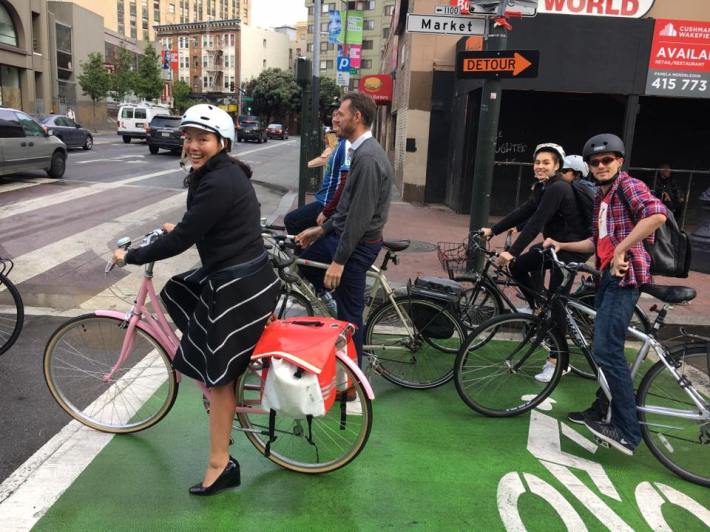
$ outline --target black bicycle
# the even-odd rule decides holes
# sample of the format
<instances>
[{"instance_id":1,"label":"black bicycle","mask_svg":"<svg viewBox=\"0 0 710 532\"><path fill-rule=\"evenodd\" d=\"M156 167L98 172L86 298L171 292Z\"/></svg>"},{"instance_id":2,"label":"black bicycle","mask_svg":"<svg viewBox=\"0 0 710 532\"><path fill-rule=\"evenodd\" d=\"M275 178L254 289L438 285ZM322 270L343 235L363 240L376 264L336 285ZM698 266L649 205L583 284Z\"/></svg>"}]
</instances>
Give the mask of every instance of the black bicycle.
<instances>
[{"instance_id":1,"label":"black bicycle","mask_svg":"<svg viewBox=\"0 0 710 532\"><path fill-rule=\"evenodd\" d=\"M500 315L520 311L511 297L511 292L515 291L524 299L516 282L506 268L500 268L496 261L499 253L489 249L489 242L479 230L470 234L464 242L441 242L437 244L439 261L451 279L461 284L465 291L459 301L458 316L461 322L471 331L490 318ZM581 348L573 338L569 337L569 368L578 376L589 379L596 379L595 371L582 354ZM570 296L576 300L591 308L595 308L595 284L591 276L582 280L578 287ZM593 322L587 315L572 309L573 316L587 342L591 344L593 333ZM636 304L631 324L635 328L645 332L651 332L651 322L641 307ZM504 248L508 250L512 242L512 232L508 232ZM476 257L482 257L482 268L476 270ZM542 302L549 296L544 292L535 295Z\"/></svg>"},{"instance_id":2,"label":"black bicycle","mask_svg":"<svg viewBox=\"0 0 710 532\"><path fill-rule=\"evenodd\" d=\"M454 369L454 379L459 395L470 408L488 417L505 417L518 415L534 408L547 398L559 383L568 355L566 338L559 334L559 326L553 315L563 315L570 334L582 347L583 355L598 376L599 385L609 401L613 401L603 370L597 367L591 355L591 348L573 316L573 309L588 316L592 322L596 315L595 310L565 295L579 271L598 276L598 272L584 264L560 262L553 250L549 250L555 266L562 269L565 279L561 287L554 291L536 314L513 313L495 317L483 323L469 335L457 357ZM626 332L635 339L630 366L632 377L641 377L636 396L638 416L644 441L657 459L674 473L691 482L710 488L710 338L684 333L671 344L658 342L657 334L664 324L669 306L690 301L697 295L695 289L681 286L665 286L649 284L641 286L641 290L664 303L648 333L629 326ZM550 382L542 383L533 378L539 368L552 354L558 359ZM610 408L605 421L611 421Z\"/></svg>"},{"instance_id":3,"label":"black bicycle","mask_svg":"<svg viewBox=\"0 0 710 532\"><path fill-rule=\"evenodd\" d=\"M18 290L8 277L14 266L12 259L0 257L0 355L6 352L15 342L19 336L24 322L24 306Z\"/></svg>"}]
</instances>

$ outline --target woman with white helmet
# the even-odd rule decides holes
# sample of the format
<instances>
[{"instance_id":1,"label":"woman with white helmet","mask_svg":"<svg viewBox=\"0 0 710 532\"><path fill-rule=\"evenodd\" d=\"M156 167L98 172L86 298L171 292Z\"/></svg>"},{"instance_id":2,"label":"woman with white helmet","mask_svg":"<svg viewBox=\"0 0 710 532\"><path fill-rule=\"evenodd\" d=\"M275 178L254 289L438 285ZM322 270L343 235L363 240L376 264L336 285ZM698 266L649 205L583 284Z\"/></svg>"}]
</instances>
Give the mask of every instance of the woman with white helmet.
<instances>
[{"instance_id":1,"label":"woman with white helmet","mask_svg":"<svg viewBox=\"0 0 710 532\"><path fill-rule=\"evenodd\" d=\"M236 404L234 382L246 369L253 349L273 311L278 291L278 281L270 265L261 235L259 203L250 181L251 171L248 166L228 155L234 140L233 120L226 112L211 104L199 104L188 109L182 117L180 128L184 133L183 158L192 166L184 182L187 189L187 209L178 225L164 224L165 234L147 247L114 251L114 260L134 264L143 264L176 256L196 244L202 264L200 268L174 276L163 288L161 297L171 317L183 334L173 365L181 373L203 382L211 391L209 419L210 445L208 465L201 482L191 487L189 493L196 495L209 495L240 484L240 470L238 462L230 456L228 448Z\"/></svg>"},{"instance_id":2,"label":"woman with white helmet","mask_svg":"<svg viewBox=\"0 0 710 532\"><path fill-rule=\"evenodd\" d=\"M544 271L551 266L545 263L540 244L534 246L527 252L523 251L541 232L544 238L552 234L558 235L557 241L571 242L588 237L592 232L582 220L580 208L571 186L564 179L561 172L565 158L565 151L560 145L553 143L538 144L534 151L533 168L537 182L533 185L531 195L527 202L518 207L491 228L482 228L484 235L489 238L517 226L525 224L510 249L499 254L499 266L509 265L511 274L522 290L532 310L537 305L536 295L542 291L544 284ZM555 359L551 357L545 365L542 372L534 377L541 382L549 382L554 372ZM563 261L586 261L590 255L568 252L558 257ZM553 269L550 281L550 289L558 287L562 281L562 273Z\"/></svg>"},{"instance_id":3,"label":"woman with white helmet","mask_svg":"<svg viewBox=\"0 0 710 532\"><path fill-rule=\"evenodd\" d=\"M580 155L568 155L564 157L563 166L561 172L564 179L568 182L572 182L578 179L586 179L589 173L588 165Z\"/></svg>"}]
</instances>

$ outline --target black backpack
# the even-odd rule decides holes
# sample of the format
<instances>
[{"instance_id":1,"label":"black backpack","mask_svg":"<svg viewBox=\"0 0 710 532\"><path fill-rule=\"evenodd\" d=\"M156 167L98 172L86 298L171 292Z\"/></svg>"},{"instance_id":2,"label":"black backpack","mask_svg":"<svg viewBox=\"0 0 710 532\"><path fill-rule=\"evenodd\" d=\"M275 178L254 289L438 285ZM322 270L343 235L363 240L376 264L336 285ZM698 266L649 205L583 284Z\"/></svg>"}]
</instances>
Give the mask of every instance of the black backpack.
<instances>
[{"instance_id":1,"label":"black backpack","mask_svg":"<svg viewBox=\"0 0 710 532\"><path fill-rule=\"evenodd\" d=\"M654 244L649 244L645 239L642 244L651 257L651 274L670 277L687 278L691 261L691 248L688 235L680 229L671 210L667 209L667 221L655 231ZM620 184L617 189L618 195L630 213L632 220L635 226L638 222Z\"/></svg>"},{"instance_id":2,"label":"black backpack","mask_svg":"<svg viewBox=\"0 0 710 532\"><path fill-rule=\"evenodd\" d=\"M592 235L593 218L594 200L596 192L595 186L590 182L583 179L577 179L571 183L574 195L580 212L582 216L583 226L585 229L584 237L586 238Z\"/></svg>"}]
</instances>

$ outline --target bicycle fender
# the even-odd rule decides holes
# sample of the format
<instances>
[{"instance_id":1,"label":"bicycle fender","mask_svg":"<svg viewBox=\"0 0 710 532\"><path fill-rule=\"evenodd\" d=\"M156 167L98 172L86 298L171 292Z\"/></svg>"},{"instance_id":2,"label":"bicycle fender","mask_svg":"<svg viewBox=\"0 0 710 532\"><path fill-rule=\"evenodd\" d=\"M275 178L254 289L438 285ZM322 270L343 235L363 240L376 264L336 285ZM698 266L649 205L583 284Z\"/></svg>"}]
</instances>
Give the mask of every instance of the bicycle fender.
<instances>
[{"instance_id":1,"label":"bicycle fender","mask_svg":"<svg viewBox=\"0 0 710 532\"><path fill-rule=\"evenodd\" d=\"M347 366L360 380L367 395L370 400L374 400L375 396L371 386L368 380L362 371L352 359L346 354L342 355L336 351L337 358Z\"/></svg>"},{"instance_id":2,"label":"bicycle fender","mask_svg":"<svg viewBox=\"0 0 710 532\"><path fill-rule=\"evenodd\" d=\"M124 321L126 316L126 314L118 311L100 310L92 313L97 316L115 318ZM140 320L138 320L135 325L137 327L141 329L145 332L150 336L153 337L152 331L148 328L144 322Z\"/></svg>"}]
</instances>

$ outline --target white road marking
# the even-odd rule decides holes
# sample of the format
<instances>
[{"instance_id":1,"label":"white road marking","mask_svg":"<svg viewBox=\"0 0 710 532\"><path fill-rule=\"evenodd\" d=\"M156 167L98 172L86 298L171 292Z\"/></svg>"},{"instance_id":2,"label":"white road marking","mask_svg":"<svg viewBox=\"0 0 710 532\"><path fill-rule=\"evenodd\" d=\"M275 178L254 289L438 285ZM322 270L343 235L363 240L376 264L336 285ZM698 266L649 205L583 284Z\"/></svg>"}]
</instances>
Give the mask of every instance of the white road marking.
<instances>
[{"instance_id":1,"label":"white road marking","mask_svg":"<svg viewBox=\"0 0 710 532\"><path fill-rule=\"evenodd\" d=\"M15 268L12 279L14 283L18 284L88 251L93 251L98 254L108 254L107 243L124 233L128 225L137 225L154 220L158 217L165 216L170 212L185 206L185 193L183 192L142 208L126 214L114 220L72 235L14 258Z\"/></svg>"},{"instance_id":2,"label":"white road marking","mask_svg":"<svg viewBox=\"0 0 710 532\"><path fill-rule=\"evenodd\" d=\"M3 193L21 189L36 186L45 183L56 183L57 179L36 177L37 178L32 178L32 181L23 180L23 181L3 183L0 182L0 193Z\"/></svg>"},{"instance_id":3,"label":"white road marking","mask_svg":"<svg viewBox=\"0 0 710 532\"><path fill-rule=\"evenodd\" d=\"M51 195L44 195L40 197L34 198L4 207L0 215L0 219L6 218L38 209L97 194L120 187L124 185L150 178L177 172L177 169L171 169L145 174L112 182L93 184L83 187L78 187Z\"/></svg>"}]
</instances>

